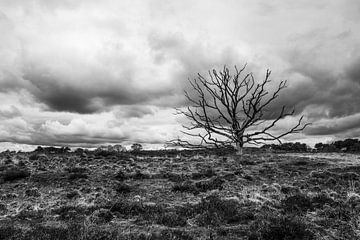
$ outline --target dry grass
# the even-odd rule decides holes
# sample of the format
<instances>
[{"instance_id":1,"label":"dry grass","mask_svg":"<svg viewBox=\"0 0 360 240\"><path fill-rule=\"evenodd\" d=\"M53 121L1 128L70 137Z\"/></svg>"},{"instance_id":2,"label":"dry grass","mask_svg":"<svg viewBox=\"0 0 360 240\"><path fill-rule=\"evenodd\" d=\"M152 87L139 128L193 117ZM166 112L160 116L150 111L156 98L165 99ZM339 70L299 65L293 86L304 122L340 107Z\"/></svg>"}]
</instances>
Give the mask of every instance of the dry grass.
<instances>
[{"instance_id":1,"label":"dry grass","mask_svg":"<svg viewBox=\"0 0 360 240\"><path fill-rule=\"evenodd\" d=\"M74 154L60 155L30 155L24 154L12 157L22 161L9 161L7 156L0 156L0 175L2 180L0 192L0 239L163 239L250 239L254 240L281 239L360 239L360 194L359 173L360 167L352 154L347 162L345 156L335 155L328 157L321 155L302 156L298 154L263 154L245 155L240 161L230 156L201 156L173 158L102 154L80 157Z\"/></svg>"}]
</instances>

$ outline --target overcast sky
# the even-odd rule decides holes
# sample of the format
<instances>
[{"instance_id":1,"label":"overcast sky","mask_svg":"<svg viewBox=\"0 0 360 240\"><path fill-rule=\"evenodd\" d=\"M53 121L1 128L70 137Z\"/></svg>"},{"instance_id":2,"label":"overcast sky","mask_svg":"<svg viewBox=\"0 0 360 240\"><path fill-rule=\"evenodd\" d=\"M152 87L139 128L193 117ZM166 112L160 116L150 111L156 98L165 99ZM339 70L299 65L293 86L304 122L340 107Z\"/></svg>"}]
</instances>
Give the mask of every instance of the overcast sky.
<instances>
[{"instance_id":1,"label":"overcast sky","mask_svg":"<svg viewBox=\"0 0 360 240\"><path fill-rule=\"evenodd\" d=\"M23 147L27 144L80 146L107 143L139 143L162 145L165 141L179 136L181 118L173 115L175 107L184 106L183 89L187 87L187 79L214 68L247 64L257 79L262 79L267 68L271 69L273 82L288 79L288 86L278 101L296 107L298 116L286 119L278 129L289 127L299 115L305 115L306 121L314 123L302 134L294 135L287 139L309 143L360 136L360 0L274 0L270 1L262 0L151 0L147 1L105 0L0 0L0 139L2 148Z\"/></svg>"}]
</instances>

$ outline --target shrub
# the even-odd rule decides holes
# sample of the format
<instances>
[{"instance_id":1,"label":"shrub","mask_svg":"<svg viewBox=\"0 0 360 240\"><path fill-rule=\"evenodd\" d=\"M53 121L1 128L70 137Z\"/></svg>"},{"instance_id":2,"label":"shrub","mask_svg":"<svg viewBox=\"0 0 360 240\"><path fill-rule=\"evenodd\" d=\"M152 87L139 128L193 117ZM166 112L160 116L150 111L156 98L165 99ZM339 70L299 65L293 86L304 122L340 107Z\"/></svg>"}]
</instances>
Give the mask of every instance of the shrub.
<instances>
[{"instance_id":1,"label":"shrub","mask_svg":"<svg viewBox=\"0 0 360 240\"><path fill-rule=\"evenodd\" d=\"M177 229L163 229L165 230L161 231L160 236L156 236L152 235L150 238L150 240L166 240L170 239L175 240L191 240L195 239L185 230Z\"/></svg>"},{"instance_id":2,"label":"shrub","mask_svg":"<svg viewBox=\"0 0 360 240\"><path fill-rule=\"evenodd\" d=\"M80 195L79 191L75 190L71 190L73 191L68 191L70 192L66 193L66 198L71 199L75 198L80 197Z\"/></svg>"},{"instance_id":3,"label":"shrub","mask_svg":"<svg viewBox=\"0 0 360 240\"><path fill-rule=\"evenodd\" d=\"M186 225L187 223L187 218L184 216L182 216L174 212L169 212L165 213L162 213L157 216L156 223L170 227L176 227L180 226L181 227Z\"/></svg>"},{"instance_id":4,"label":"shrub","mask_svg":"<svg viewBox=\"0 0 360 240\"><path fill-rule=\"evenodd\" d=\"M85 179L89 178L87 177L89 176L85 173L70 173L68 177L69 180Z\"/></svg>"},{"instance_id":5,"label":"shrub","mask_svg":"<svg viewBox=\"0 0 360 240\"><path fill-rule=\"evenodd\" d=\"M37 154L33 154L29 156L29 160L30 160L34 161L38 159L38 155Z\"/></svg>"},{"instance_id":6,"label":"shrub","mask_svg":"<svg viewBox=\"0 0 360 240\"><path fill-rule=\"evenodd\" d=\"M190 181L185 181L183 182L177 183L172 187L172 191L179 192L186 192L196 194L200 193L199 192L199 191L195 185Z\"/></svg>"},{"instance_id":7,"label":"shrub","mask_svg":"<svg viewBox=\"0 0 360 240\"><path fill-rule=\"evenodd\" d=\"M44 211L40 210L36 210L24 209L18 213L16 217L23 220L41 220L44 216Z\"/></svg>"},{"instance_id":8,"label":"shrub","mask_svg":"<svg viewBox=\"0 0 360 240\"><path fill-rule=\"evenodd\" d=\"M200 171L201 172L192 173L191 178L194 179L210 178L214 176L216 176L216 172L212 168L208 168L208 169Z\"/></svg>"},{"instance_id":9,"label":"shrub","mask_svg":"<svg viewBox=\"0 0 360 240\"><path fill-rule=\"evenodd\" d=\"M117 229L105 228L101 228L97 226L92 226L94 227L89 227L91 228L87 230L85 239L88 240L110 240L119 239L118 237L117 239L118 233L116 230Z\"/></svg>"},{"instance_id":10,"label":"shrub","mask_svg":"<svg viewBox=\"0 0 360 240\"><path fill-rule=\"evenodd\" d=\"M220 191L223 187L222 186L225 181L219 177L218 177L208 180L199 181L194 183L190 181L186 181L179 183L175 184L172 189L172 191L186 192L190 193L197 194L201 192L205 192L216 189L220 189Z\"/></svg>"},{"instance_id":11,"label":"shrub","mask_svg":"<svg viewBox=\"0 0 360 240\"><path fill-rule=\"evenodd\" d=\"M127 174L120 170L118 171L116 172L118 173L116 173L114 178L121 181L128 179L128 178Z\"/></svg>"},{"instance_id":12,"label":"shrub","mask_svg":"<svg viewBox=\"0 0 360 240\"><path fill-rule=\"evenodd\" d=\"M33 188L29 189L26 189L25 191L25 195L29 197L40 197L41 195L41 194L38 189L39 188Z\"/></svg>"},{"instance_id":13,"label":"shrub","mask_svg":"<svg viewBox=\"0 0 360 240\"><path fill-rule=\"evenodd\" d=\"M332 205L336 202L329 196L325 193L320 193L311 198L312 204L314 207L319 208L323 207L325 204Z\"/></svg>"},{"instance_id":14,"label":"shrub","mask_svg":"<svg viewBox=\"0 0 360 240\"><path fill-rule=\"evenodd\" d=\"M127 194L125 193L130 193L133 189L130 185L123 183L118 183L115 187L115 191L119 193L122 193Z\"/></svg>"},{"instance_id":15,"label":"shrub","mask_svg":"<svg viewBox=\"0 0 360 240\"><path fill-rule=\"evenodd\" d=\"M114 217L112 213L107 209L99 209L94 211L91 217L91 220L97 224L105 223L110 222L113 218Z\"/></svg>"},{"instance_id":16,"label":"shrub","mask_svg":"<svg viewBox=\"0 0 360 240\"><path fill-rule=\"evenodd\" d=\"M205 192L210 190L219 189L221 190L223 188L222 186L225 182L224 180L218 177L208 180L202 181L195 183L196 188L201 192Z\"/></svg>"},{"instance_id":17,"label":"shrub","mask_svg":"<svg viewBox=\"0 0 360 240\"><path fill-rule=\"evenodd\" d=\"M58 208L54 209L53 208L53 213L57 215L59 215L59 219L68 221L69 220L76 220L81 219L87 214L91 214L95 209L82 207L80 206L75 206L65 205Z\"/></svg>"},{"instance_id":18,"label":"shrub","mask_svg":"<svg viewBox=\"0 0 360 240\"><path fill-rule=\"evenodd\" d=\"M152 177L148 174L144 173L143 173L139 171L134 172L136 173L130 175L131 178L136 180L149 179Z\"/></svg>"},{"instance_id":19,"label":"shrub","mask_svg":"<svg viewBox=\"0 0 360 240\"><path fill-rule=\"evenodd\" d=\"M286 216L280 215L282 216L272 216L266 219L260 219L251 226L251 231L248 238L250 240L315 240L315 235L309 228L307 224L299 218L291 216Z\"/></svg>"},{"instance_id":20,"label":"shrub","mask_svg":"<svg viewBox=\"0 0 360 240\"><path fill-rule=\"evenodd\" d=\"M6 223L2 223L0 226L0 239L9 240L13 240L20 239L21 234L21 230L15 227L14 224Z\"/></svg>"},{"instance_id":21,"label":"shrub","mask_svg":"<svg viewBox=\"0 0 360 240\"><path fill-rule=\"evenodd\" d=\"M95 152L95 156L98 158L106 157L116 154L114 153L109 151L101 150L102 151Z\"/></svg>"},{"instance_id":22,"label":"shrub","mask_svg":"<svg viewBox=\"0 0 360 240\"><path fill-rule=\"evenodd\" d=\"M4 171L2 174L3 179L5 182L8 181L12 181L29 177L30 176L30 172L26 169L23 169L14 167Z\"/></svg>"},{"instance_id":23,"label":"shrub","mask_svg":"<svg viewBox=\"0 0 360 240\"><path fill-rule=\"evenodd\" d=\"M313 208L314 208L312 203L311 198L304 194L297 194L288 197L281 201L281 203L283 207L284 210L290 212L305 212L309 210L313 210Z\"/></svg>"},{"instance_id":24,"label":"shrub","mask_svg":"<svg viewBox=\"0 0 360 240\"><path fill-rule=\"evenodd\" d=\"M220 225L224 223L228 224L240 222L246 219L248 216L244 217L240 211L240 207L239 203L235 200L225 200L216 195L211 195L202 199L200 203L194 206L194 212L199 213L199 214L196 220L199 225L201 226L216 225Z\"/></svg>"},{"instance_id":25,"label":"shrub","mask_svg":"<svg viewBox=\"0 0 360 240\"><path fill-rule=\"evenodd\" d=\"M139 202L135 202L124 200L123 201L119 201L112 205L109 210L112 212L117 212L119 213L127 216L142 215L146 218L148 218L155 215L156 214L164 213L165 212L164 208L160 205L154 204L143 204Z\"/></svg>"},{"instance_id":26,"label":"shrub","mask_svg":"<svg viewBox=\"0 0 360 240\"><path fill-rule=\"evenodd\" d=\"M165 172L167 173L163 173L161 177L164 178L165 178L173 182L181 182L186 180L186 176L182 175L184 174L180 174L169 172Z\"/></svg>"},{"instance_id":27,"label":"shrub","mask_svg":"<svg viewBox=\"0 0 360 240\"><path fill-rule=\"evenodd\" d=\"M81 231L78 231L83 227L78 224L74 225L76 226L71 226L63 225L56 223L58 224L35 224L31 226L31 229L26 232L24 238L19 238L22 239L26 239L33 240L37 239L46 240L74 240L81 239Z\"/></svg>"},{"instance_id":28,"label":"shrub","mask_svg":"<svg viewBox=\"0 0 360 240\"><path fill-rule=\"evenodd\" d=\"M70 173L84 173L88 172L88 169L84 167L73 167L69 168L66 168L65 170Z\"/></svg>"}]
</instances>

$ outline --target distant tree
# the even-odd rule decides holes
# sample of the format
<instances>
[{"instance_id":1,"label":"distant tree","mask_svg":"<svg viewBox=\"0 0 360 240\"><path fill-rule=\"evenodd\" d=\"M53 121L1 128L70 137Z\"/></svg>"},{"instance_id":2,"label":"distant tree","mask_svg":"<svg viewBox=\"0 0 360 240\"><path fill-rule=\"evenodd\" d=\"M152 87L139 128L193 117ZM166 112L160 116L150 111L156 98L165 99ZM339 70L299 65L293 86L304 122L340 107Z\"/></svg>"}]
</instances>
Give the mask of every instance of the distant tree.
<instances>
[{"instance_id":1,"label":"distant tree","mask_svg":"<svg viewBox=\"0 0 360 240\"><path fill-rule=\"evenodd\" d=\"M324 147L324 144L320 142L321 143L316 143L314 147L319 151L322 151Z\"/></svg>"},{"instance_id":2,"label":"distant tree","mask_svg":"<svg viewBox=\"0 0 360 240\"><path fill-rule=\"evenodd\" d=\"M142 145L138 143L135 143L131 145L131 150L134 152L138 152L142 150L143 149Z\"/></svg>"},{"instance_id":3,"label":"distant tree","mask_svg":"<svg viewBox=\"0 0 360 240\"><path fill-rule=\"evenodd\" d=\"M277 141L281 144L281 138L292 133L297 133L303 130L309 124L302 124L303 116L299 118L297 123L290 129L278 134L271 132L274 127L281 119L294 114L294 110L288 111L284 105L276 115L270 117L266 113L269 106L278 97L280 92L286 87L286 81L281 81L275 90L271 92L267 90L270 80L271 71L267 70L264 80L257 84L251 72L242 76L246 66L239 70L235 66L235 73L232 75L227 67L220 71L209 71L209 78L206 78L200 74L193 81L189 80L191 86L195 93L195 96L185 91L185 96L192 105L184 109L178 109L177 113L183 115L190 120L189 125L184 125L185 131L182 132L189 136L198 138L201 143L194 143L180 138L170 141L170 144L187 148L221 147L236 144L237 154L241 155L245 143L256 144L261 144L267 141Z\"/></svg>"},{"instance_id":4,"label":"distant tree","mask_svg":"<svg viewBox=\"0 0 360 240\"><path fill-rule=\"evenodd\" d=\"M354 146L359 142L358 139L345 139L343 142L343 147L347 147L345 148L349 149Z\"/></svg>"},{"instance_id":5,"label":"distant tree","mask_svg":"<svg viewBox=\"0 0 360 240\"><path fill-rule=\"evenodd\" d=\"M71 149L67 146L66 147L62 147L59 149L55 148L54 147L55 151L62 153L66 153L71 151Z\"/></svg>"},{"instance_id":6,"label":"distant tree","mask_svg":"<svg viewBox=\"0 0 360 240\"><path fill-rule=\"evenodd\" d=\"M119 144L113 146L115 150L115 151L120 152L126 152L127 150L125 147Z\"/></svg>"},{"instance_id":7,"label":"distant tree","mask_svg":"<svg viewBox=\"0 0 360 240\"><path fill-rule=\"evenodd\" d=\"M34 150L37 152L42 152L44 150L43 147L39 146Z\"/></svg>"},{"instance_id":8,"label":"distant tree","mask_svg":"<svg viewBox=\"0 0 360 240\"><path fill-rule=\"evenodd\" d=\"M76 154L80 154L84 153L84 149L82 148L78 148L74 151Z\"/></svg>"}]
</instances>

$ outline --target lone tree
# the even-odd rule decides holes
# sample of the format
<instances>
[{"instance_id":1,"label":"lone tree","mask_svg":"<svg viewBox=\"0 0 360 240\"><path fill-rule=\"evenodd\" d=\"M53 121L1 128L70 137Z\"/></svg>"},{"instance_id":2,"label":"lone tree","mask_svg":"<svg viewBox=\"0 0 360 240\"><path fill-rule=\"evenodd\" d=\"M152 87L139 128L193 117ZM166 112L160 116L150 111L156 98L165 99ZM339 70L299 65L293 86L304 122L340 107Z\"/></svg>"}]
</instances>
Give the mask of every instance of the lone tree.
<instances>
[{"instance_id":1,"label":"lone tree","mask_svg":"<svg viewBox=\"0 0 360 240\"><path fill-rule=\"evenodd\" d=\"M134 152L140 152L143 148L143 146L142 145L138 143L135 143L131 145L131 150Z\"/></svg>"},{"instance_id":2,"label":"lone tree","mask_svg":"<svg viewBox=\"0 0 360 240\"><path fill-rule=\"evenodd\" d=\"M182 109L177 109L177 114L183 115L190 120L189 125L182 125L185 129L183 133L189 136L196 137L200 140L199 143L193 143L179 138L170 141L170 145L192 148L226 147L230 145L236 144L237 155L241 155L243 151L243 147L245 143L254 144L259 144L269 141L277 141L281 144L281 138L292 133L297 133L303 130L309 124L302 124L303 116L299 118L297 124L290 129L279 134L274 134L271 130L281 119L294 114L294 109L288 111L284 105L275 115L268 114L268 107L279 95L280 91L286 88L286 81L281 81L275 90L269 92L266 88L271 81L270 78L271 71L267 69L264 81L258 83L255 81L252 73L243 74L246 66L239 70L235 65L235 73L232 75L226 66L220 71L209 71L209 78L206 78L199 73L196 79L189 81L195 94L191 95L185 90L185 95L187 99L192 105Z\"/></svg>"}]
</instances>

